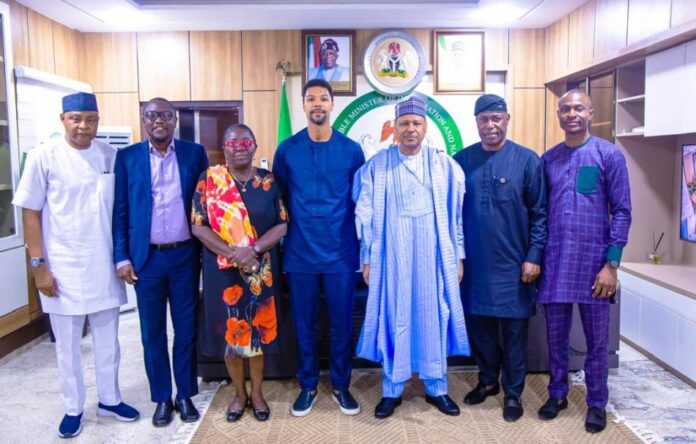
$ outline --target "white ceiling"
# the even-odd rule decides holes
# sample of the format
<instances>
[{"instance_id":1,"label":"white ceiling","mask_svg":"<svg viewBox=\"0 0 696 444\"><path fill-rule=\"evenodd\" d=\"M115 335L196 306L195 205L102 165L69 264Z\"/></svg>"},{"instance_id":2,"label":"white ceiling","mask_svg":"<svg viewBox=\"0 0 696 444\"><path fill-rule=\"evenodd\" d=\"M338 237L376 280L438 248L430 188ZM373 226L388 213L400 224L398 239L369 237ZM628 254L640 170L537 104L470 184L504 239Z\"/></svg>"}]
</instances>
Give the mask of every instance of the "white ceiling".
<instances>
[{"instance_id":1,"label":"white ceiling","mask_svg":"<svg viewBox=\"0 0 696 444\"><path fill-rule=\"evenodd\" d=\"M476 6L468 2L413 1L375 0L370 3L353 3L348 0L326 0L317 5L315 1L289 1L283 4L270 0L255 1L251 0L236 5L210 4L139 7L128 0L18 0L24 5L71 28L84 32L125 32L197 30L326 29L446 28L450 27L489 28L544 28L589 0L480 0Z\"/></svg>"}]
</instances>

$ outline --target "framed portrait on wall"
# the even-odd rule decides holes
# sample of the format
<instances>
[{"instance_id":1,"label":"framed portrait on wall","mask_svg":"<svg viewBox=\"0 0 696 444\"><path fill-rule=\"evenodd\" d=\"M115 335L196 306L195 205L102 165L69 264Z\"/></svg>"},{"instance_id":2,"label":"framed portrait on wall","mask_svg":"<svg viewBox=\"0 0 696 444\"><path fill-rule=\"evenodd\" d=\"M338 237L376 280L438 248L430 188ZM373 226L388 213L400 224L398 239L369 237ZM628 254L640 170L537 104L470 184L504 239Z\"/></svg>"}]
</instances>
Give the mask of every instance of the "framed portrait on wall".
<instances>
[{"instance_id":1,"label":"framed portrait on wall","mask_svg":"<svg viewBox=\"0 0 696 444\"><path fill-rule=\"evenodd\" d=\"M482 94L485 90L485 74L484 31L434 30L433 34L434 58L433 62L434 92L438 94Z\"/></svg>"},{"instance_id":2,"label":"framed portrait on wall","mask_svg":"<svg viewBox=\"0 0 696 444\"><path fill-rule=\"evenodd\" d=\"M696 242L696 145L683 145L682 150L682 167L681 182L682 186L681 201L682 201L680 225L680 239L685 241Z\"/></svg>"},{"instance_id":3,"label":"framed portrait on wall","mask_svg":"<svg viewBox=\"0 0 696 444\"><path fill-rule=\"evenodd\" d=\"M328 81L331 85L335 95L344 96L355 96L356 73L354 60L355 42L355 31L319 30L302 30L304 64L303 69L303 78L305 82L312 79L322 79Z\"/></svg>"}]
</instances>

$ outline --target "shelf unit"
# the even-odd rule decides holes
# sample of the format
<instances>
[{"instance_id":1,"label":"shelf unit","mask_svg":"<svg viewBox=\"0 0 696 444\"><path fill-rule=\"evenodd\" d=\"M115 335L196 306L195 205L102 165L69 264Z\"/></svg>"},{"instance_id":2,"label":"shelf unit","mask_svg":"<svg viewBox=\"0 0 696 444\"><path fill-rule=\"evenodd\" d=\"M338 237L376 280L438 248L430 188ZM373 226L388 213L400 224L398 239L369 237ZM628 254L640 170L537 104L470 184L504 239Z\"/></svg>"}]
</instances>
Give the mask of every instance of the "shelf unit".
<instances>
[{"instance_id":1,"label":"shelf unit","mask_svg":"<svg viewBox=\"0 0 696 444\"><path fill-rule=\"evenodd\" d=\"M632 137L643 136L644 127L645 105L645 60L639 62L617 68L616 89L616 137Z\"/></svg>"}]
</instances>

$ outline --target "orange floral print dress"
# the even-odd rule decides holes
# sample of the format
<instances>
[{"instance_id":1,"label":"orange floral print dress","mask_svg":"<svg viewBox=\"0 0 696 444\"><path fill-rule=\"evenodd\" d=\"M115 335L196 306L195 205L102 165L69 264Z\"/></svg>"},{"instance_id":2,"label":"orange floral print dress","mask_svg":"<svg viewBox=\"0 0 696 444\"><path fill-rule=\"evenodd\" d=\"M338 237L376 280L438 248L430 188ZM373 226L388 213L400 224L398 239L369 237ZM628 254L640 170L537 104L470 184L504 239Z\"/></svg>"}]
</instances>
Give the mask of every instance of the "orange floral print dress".
<instances>
[{"instance_id":1,"label":"orange floral print dress","mask_svg":"<svg viewBox=\"0 0 696 444\"><path fill-rule=\"evenodd\" d=\"M237 268L225 258L217 255L204 247L203 258L203 296L199 337L201 354L218 358L221 354L242 357L250 357L265 353L277 351L278 313L276 295L280 294L276 274L279 269L277 246L259 256L260 268L257 272L246 273ZM192 224L208 226L229 245L249 246L273 226L287 222L287 215L272 175L268 170L260 169L246 186L246 192L236 185L225 165L211 167L201 175L193 197Z\"/></svg>"}]
</instances>

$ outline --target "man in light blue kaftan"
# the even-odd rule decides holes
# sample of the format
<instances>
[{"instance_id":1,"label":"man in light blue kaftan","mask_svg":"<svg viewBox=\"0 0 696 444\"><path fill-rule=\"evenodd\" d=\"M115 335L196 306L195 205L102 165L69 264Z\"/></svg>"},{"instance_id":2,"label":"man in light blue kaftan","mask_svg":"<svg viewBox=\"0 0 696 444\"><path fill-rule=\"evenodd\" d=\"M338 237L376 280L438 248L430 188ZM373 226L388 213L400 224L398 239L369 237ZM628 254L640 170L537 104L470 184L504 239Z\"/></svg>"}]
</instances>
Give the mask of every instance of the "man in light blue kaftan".
<instances>
[{"instance_id":1,"label":"man in light blue kaftan","mask_svg":"<svg viewBox=\"0 0 696 444\"><path fill-rule=\"evenodd\" d=\"M398 144L377 154L355 174L353 198L356 202L356 225L361 242L361 259L365 281L369 286L366 316L357 349L357 356L381 363L383 367L383 397L375 411L376 418L387 418L400 403L405 384L415 371L424 382L427 402L434 405L444 414L459 415L459 409L447 394L447 355L469 355L469 347L458 285L463 273L464 243L462 225L462 207L465 188L464 175L460 167L443 151L422 144L427 128L425 102L417 95L396 105L396 128Z\"/></svg>"}]
</instances>

